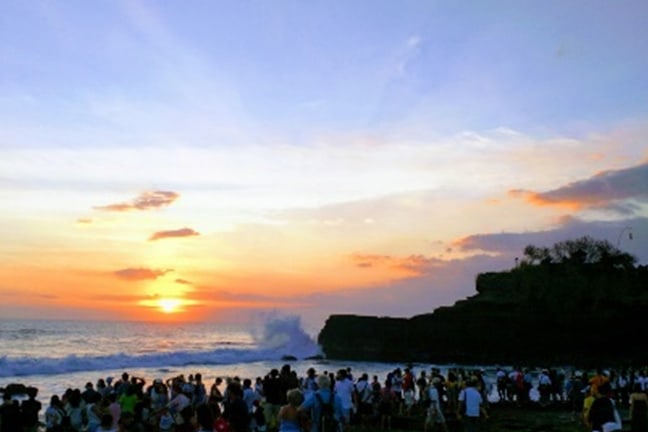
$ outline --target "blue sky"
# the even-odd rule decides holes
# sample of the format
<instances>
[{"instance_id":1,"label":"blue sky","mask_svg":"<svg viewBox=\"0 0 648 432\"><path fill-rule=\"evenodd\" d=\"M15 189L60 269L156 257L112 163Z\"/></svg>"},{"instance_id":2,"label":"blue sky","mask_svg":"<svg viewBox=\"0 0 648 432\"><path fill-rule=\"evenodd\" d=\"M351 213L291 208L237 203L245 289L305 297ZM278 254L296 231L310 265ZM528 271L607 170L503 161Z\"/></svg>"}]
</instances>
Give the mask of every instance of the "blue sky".
<instances>
[{"instance_id":1,"label":"blue sky","mask_svg":"<svg viewBox=\"0 0 648 432\"><path fill-rule=\"evenodd\" d=\"M554 242L576 234L602 236L615 243L619 232L631 225L638 240L646 230L646 191L648 112L647 2L635 1L292 2L7 1L0 4L0 203L3 207L0 256L11 260L0 271L9 281L0 292L41 294L49 289L37 279L85 287L89 294L73 310L105 314L95 295L110 286L100 275L152 275L150 279L121 281L117 291L138 294L118 301L149 305L150 295L172 299L189 308L230 307L256 311L273 306L319 317L338 310L386 314L418 314L470 294L476 272L503 268L526 240ZM28 317L46 310L69 312L59 299L46 304L16 293L10 309ZM394 310L390 297L403 288L427 299ZM174 199L161 205L141 208L131 203L169 192ZM644 262L648 253L636 240L625 245ZM55 251L60 273L54 278L46 263ZM90 252L95 260L81 266L78 257ZM127 208L126 215L104 209ZM367 305L366 290L376 293Z\"/></svg>"}]
</instances>

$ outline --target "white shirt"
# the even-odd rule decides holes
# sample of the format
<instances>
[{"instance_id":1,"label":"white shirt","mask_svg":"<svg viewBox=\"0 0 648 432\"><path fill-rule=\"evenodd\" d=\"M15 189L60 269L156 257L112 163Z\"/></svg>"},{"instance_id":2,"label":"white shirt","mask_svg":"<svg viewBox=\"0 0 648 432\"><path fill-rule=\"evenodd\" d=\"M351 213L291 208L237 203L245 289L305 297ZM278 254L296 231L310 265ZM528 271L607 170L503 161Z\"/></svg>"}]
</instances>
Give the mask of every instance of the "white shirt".
<instances>
[{"instance_id":1,"label":"white shirt","mask_svg":"<svg viewBox=\"0 0 648 432\"><path fill-rule=\"evenodd\" d=\"M340 397L341 403L343 409L351 409L353 405L352 396L354 388L354 385L352 381L348 379L343 379L345 380L336 381L335 386L335 393Z\"/></svg>"}]
</instances>

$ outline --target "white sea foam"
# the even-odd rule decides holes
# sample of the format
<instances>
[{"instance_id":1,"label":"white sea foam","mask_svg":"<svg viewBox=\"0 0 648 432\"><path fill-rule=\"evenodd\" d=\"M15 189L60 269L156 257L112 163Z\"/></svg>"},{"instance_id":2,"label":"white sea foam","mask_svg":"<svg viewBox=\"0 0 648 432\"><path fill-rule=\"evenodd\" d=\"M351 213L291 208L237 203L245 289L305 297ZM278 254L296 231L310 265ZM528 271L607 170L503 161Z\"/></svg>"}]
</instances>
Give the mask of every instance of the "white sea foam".
<instances>
[{"instance_id":1,"label":"white sea foam","mask_svg":"<svg viewBox=\"0 0 648 432\"><path fill-rule=\"evenodd\" d=\"M183 325L175 329L169 326L157 327L153 325L140 323L124 324L103 323L92 326L91 335L86 334L88 326L79 326L80 336L70 331L71 324L60 326L59 332L41 330L52 327L50 321L4 324L0 336L5 342L15 340L17 334L37 335L27 343L23 339L23 345L9 346L0 358L0 377L60 374L74 372L120 369L178 367L193 365L223 365L264 361L279 361L285 356L293 356L300 359L321 354L321 350L312 338L301 329L299 317L273 316L261 326L249 329L251 333L248 338L242 337L240 328L234 330L215 325ZM133 337L134 328L137 336ZM162 345L166 350L159 350Z\"/></svg>"}]
</instances>

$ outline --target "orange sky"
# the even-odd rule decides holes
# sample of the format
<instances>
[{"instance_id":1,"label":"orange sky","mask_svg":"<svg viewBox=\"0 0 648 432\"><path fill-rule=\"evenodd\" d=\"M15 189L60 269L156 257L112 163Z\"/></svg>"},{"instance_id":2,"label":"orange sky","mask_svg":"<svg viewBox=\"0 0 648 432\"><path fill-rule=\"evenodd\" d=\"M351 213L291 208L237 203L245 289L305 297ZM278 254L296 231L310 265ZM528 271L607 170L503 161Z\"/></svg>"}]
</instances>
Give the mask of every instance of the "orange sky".
<instances>
[{"instance_id":1,"label":"orange sky","mask_svg":"<svg viewBox=\"0 0 648 432\"><path fill-rule=\"evenodd\" d=\"M245 321L275 310L303 316L305 321L318 326L332 312L408 316L425 312L473 294L478 272L509 269L528 243L548 244L582 235L601 237L647 260L648 214L648 111L645 5L642 1L585 7L578 2L461 5L450 2L379 2L368 8L357 2L341 3L339 9L312 1L290 6L260 3L252 14L244 3L205 3L193 9L174 2L113 2L101 6L20 2L0 4L0 157L0 317L34 318Z\"/></svg>"}]
</instances>

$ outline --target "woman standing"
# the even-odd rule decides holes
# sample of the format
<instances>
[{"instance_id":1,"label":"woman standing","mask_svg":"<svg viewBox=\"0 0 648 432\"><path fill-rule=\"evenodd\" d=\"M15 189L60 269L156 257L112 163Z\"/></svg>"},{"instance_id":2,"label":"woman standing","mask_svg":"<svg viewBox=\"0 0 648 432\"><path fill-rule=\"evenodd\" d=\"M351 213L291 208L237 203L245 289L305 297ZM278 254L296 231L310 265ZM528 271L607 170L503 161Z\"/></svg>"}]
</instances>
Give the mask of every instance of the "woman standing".
<instances>
[{"instance_id":1,"label":"woman standing","mask_svg":"<svg viewBox=\"0 0 648 432\"><path fill-rule=\"evenodd\" d=\"M279 432L297 432L301 431L301 418L302 418L298 409L304 400L302 392L298 389L292 389L287 392L287 404L281 407L278 414Z\"/></svg>"},{"instance_id":2,"label":"woman standing","mask_svg":"<svg viewBox=\"0 0 648 432\"><path fill-rule=\"evenodd\" d=\"M66 415L61 402L57 395L53 395L51 398L49 407L46 410L45 414L46 432L61 432L63 429L63 419Z\"/></svg>"}]
</instances>

